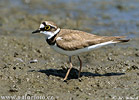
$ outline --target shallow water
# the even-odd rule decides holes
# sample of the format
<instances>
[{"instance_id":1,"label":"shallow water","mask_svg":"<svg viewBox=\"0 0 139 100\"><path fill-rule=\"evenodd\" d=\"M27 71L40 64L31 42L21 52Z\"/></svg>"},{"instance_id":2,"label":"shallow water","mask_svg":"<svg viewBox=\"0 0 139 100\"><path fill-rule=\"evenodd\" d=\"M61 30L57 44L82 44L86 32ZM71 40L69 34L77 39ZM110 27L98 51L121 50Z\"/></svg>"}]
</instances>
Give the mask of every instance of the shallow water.
<instances>
[{"instance_id":1,"label":"shallow water","mask_svg":"<svg viewBox=\"0 0 139 100\"><path fill-rule=\"evenodd\" d=\"M61 18L65 19L67 18L72 19L75 21L80 21L82 25L78 25L78 27L74 26L73 28L75 29L79 29L84 30L84 28L88 29L89 31L90 32L103 35L125 35L131 38L138 37L139 35L139 11L138 13L139 5L139 1L137 0L98 0L71 0L38 0L40 1L34 0L1 0L0 3L0 8L3 12L5 8L6 9L9 9L9 13L15 7L16 11L24 14L25 11L27 15L37 15L42 14L40 15L45 15L45 17L50 16L49 20L56 20L57 23L60 23L60 21L57 22L57 19L61 19ZM18 16L21 17L21 15Z\"/></svg>"}]
</instances>

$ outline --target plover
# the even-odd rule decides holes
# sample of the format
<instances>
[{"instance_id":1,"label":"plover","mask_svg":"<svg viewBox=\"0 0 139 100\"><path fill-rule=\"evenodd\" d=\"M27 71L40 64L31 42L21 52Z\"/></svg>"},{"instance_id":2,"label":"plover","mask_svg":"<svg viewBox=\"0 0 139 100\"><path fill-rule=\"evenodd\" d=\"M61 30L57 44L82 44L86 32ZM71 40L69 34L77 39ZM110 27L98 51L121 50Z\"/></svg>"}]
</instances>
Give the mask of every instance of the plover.
<instances>
[{"instance_id":1,"label":"plover","mask_svg":"<svg viewBox=\"0 0 139 100\"><path fill-rule=\"evenodd\" d=\"M128 42L129 40L130 39L126 39L125 36L100 36L96 35L81 31L78 30L64 29L59 28L54 22L50 21L45 21L41 23L40 26L37 30L32 32L33 33L41 33L45 35L46 36L46 40L47 42L50 46L52 48L56 51L61 54L64 54L68 56L69 57L69 61L70 67L67 72L65 76L64 80L67 80L67 78L69 74L72 67L71 57L77 55L78 59L79 59L80 65L78 76L79 78L80 76L80 75L82 67L82 62L79 56L80 53L87 52L105 45L116 43L124 42Z\"/></svg>"}]
</instances>

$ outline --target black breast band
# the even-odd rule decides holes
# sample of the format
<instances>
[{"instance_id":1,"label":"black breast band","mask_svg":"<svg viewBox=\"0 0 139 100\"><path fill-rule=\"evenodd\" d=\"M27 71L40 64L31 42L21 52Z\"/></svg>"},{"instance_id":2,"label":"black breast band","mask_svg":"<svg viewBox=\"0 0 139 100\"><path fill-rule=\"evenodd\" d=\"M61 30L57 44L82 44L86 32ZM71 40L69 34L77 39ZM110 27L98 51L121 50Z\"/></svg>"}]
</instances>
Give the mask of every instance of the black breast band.
<instances>
[{"instance_id":1,"label":"black breast band","mask_svg":"<svg viewBox=\"0 0 139 100\"><path fill-rule=\"evenodd\" d=\"M54 36L49 39L47 37L46 42L50 45L54 45L56 41L55 37L58 35L56 33Z\"/></svg>"}]
</instances>

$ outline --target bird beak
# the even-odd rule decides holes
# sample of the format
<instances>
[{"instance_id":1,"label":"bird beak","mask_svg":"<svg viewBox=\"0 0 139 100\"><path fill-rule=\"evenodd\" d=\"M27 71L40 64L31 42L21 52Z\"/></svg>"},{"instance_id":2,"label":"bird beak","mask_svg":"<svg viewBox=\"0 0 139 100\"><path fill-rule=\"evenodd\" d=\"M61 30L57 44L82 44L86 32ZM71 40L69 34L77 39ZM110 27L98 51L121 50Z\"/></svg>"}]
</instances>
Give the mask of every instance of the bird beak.
<instances>
[{"instance_id":1,"label":"bird beak","mask_svg":"<svg viewBox=\"0 0 139 100\"><path fill-rule=\"evenodd\" d=\"M41 32L40 31L40 29L33 31L32 34L37 33Z\"/></svg>"}]
</instances>

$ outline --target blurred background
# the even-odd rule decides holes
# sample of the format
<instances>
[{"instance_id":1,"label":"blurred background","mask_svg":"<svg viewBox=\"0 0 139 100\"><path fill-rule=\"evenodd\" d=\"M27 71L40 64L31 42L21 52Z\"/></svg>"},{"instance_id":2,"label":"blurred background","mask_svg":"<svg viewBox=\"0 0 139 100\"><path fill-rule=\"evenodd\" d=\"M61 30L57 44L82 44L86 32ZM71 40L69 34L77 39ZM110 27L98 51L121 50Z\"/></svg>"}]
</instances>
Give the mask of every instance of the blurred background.
<instances>
[{"instance_id":1,"label":"blurred background","mask_svg":"<svg viewBox=\"0 0 139 100\"><path fill-rule=\"evenodd\" d=\"M0 34L7 35L15 35L20 36L27 35L31 35L31 33L34 29L38 28L39 24L44 20L49 20L53 21L59 25L62 28L80 29L80 30L89 32L102 35L125 35L129 37L130 38L134 38L138 36L139 36L139 0L0 0Z\"/></svg>"}]
</instances>

